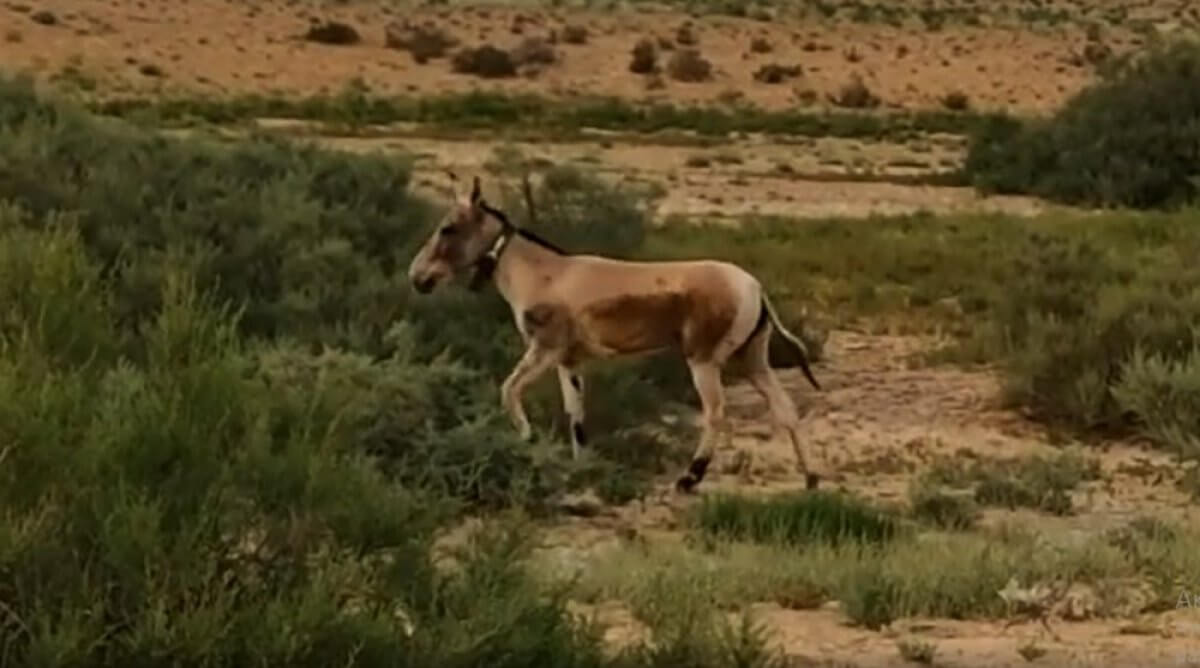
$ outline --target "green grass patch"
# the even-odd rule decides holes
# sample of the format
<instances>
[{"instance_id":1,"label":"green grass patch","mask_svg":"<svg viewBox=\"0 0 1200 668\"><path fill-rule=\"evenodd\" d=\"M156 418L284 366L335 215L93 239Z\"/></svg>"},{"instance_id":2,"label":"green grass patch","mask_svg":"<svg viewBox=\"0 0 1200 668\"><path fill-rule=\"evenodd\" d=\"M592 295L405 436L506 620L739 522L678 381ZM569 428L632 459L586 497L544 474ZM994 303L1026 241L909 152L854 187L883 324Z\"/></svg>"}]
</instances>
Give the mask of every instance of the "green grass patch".
<instances>
[{"instance_id":1,"label":"green grass patch","mask_svg":"<svg viewBox=\"0 0 1200 668\"><path fill-rule=\"evenodd\" d=\"M759 498L737 495L720 494L705 497L697 509L693 524L700 532L715 538L756 542L774 542L793 545L817 542L836 544L845 541L865 543L885 542L894 538L900 529L898 516L844 493L822 492L771 495Z\"/></svg>"},{"instance_id":2,"label":"green grass patch","mask_svg":"<svg viewBox=\"0 0 1200 668\"><path fill-rule=\"evenodd\" d=\"M901 140L929 133L966 134L982 122L983 116L939 111L893 112L874 114L830 111L824 112L792 110L770 111L748 105L736 108L635 103L616 98L550 99L538 95L475 92L424 97L377 97L353 88L340 94L293 98L253 95L229 99L201 98L154 100L141 98L105 100L91 105L97 113L167 126L200 122L228 124L255 118L285 118L317 121L354 127L402 122L425 124L439 128L488 129L506 132L535 129L544 136L576 136L583 128L642 133L686 130L705 136L724 136L734 132L816 137L868 138Z\"/></svg>"},{"instance_id":3,"label":"green grass patch","mask_svg":"<svg viewBox=\"0 0 1200 668\"><path fill-rule=\"evenodd\" d=\"M572 595L582 601L624 600L635 616L652 626L675 605L684 608L696 601L725 610L739 610L752 603L772 601L789 608L812 608L833 599L853 622L876 629L894 620L913 616L962 619L997 619L1006 616L1005 602L996 594L1014 577L1022 587L1066 581L1091 585L1101 598L1096 613L1102 616L1132 615L1146 607L1174 606L1179 592L1170 583L1200 565L1200 537L1179 527L1149 533L1135 526L1106 536L1097 536L1081 543L1062 542L1021 529L1005 526L989 532L940 532L904 533L885 543L815 541L796 545L718 541L695 546L673 543L613 547L596 551L586 561L572 561L569 570L540 563L538 570L549 581L572 580ZM1148 586L1153 593L1149 602L1144 596Z\"/></svg>"}]
</instances>

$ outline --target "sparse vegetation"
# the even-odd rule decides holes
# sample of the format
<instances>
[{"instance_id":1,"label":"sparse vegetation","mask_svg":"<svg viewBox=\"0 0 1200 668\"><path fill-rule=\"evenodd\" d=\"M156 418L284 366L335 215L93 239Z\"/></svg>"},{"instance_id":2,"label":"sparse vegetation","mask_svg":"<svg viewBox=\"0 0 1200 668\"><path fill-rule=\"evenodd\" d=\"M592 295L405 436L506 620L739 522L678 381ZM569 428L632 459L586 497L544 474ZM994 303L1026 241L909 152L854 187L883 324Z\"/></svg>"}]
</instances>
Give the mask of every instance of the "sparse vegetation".
<instances>
[{"instance_id":1,"label":"sparse vegetation","mask_svg":"<svg viewBox=\"0 0 1200 668\"><path fill-rule=\"evenodd\" d=\"M430 60L444 57L451 49L458 45L458 40L441 27L431 24L420 25L404 22L405 23L388 25L385 29L385 47L409 52L417 64L425 63Z\"/></svg>"},{"instance_id":2,"label":"sparse vegetation","mask_svg":"<svg viewBox=\"0 0 1200 668\"><path fill-rule=\"evenodd\" d=\"M1043 657L1047 653L1046 649L1042 647L1032 640L1029 640L1018 647L1018 653L1026 662L1033 662Z\"/></svg>"},{"instance_id":3,"label":"sparse vegetation","mask_svg":"<svg viewBox=\"0 0 1200 668\"><path fill-rule=\"evenodd\" d=\"M563 27L562 34L563 43L575 45L582 45L587 43L590 34L586 26L574 24L569 24Z\"/></svg>"},{"instance_id":4,"label":"sparse vegetation","mask_svg":"<svg viewBox=\"0 0 1200 668\"><path fill-rule=\"evenodd\" d=\"M519 65L549 65L555 63L558 59L558 55L552 45L544 39L535 37L525 38L513 51L512 58Z\"/></svg>"},{"instance_id":5,"label":"sparse vegetation","mask_svg":"<svg viewBox=\"0 0 1200 668\"><path fill-rule=\"evenodd\" d=\"M336 21L325 21L315 23L309 27L304 36L307 41L328 45L352 45L357 44L362 40L359 32L351 25Z\"/></svg>"},{"instance_id":6,"label":"sparse vegetation","mask_svg":"<svg viewBox=\"0 0 1200 668\"><path fill-rule=\"evenodd\" d=\"M813 607L826 598L839 601L847 617L864 628L877 629L897 619L914 616L964 619L997 618L1005 614L1006 603L998 594L1013 577L1024 583L1043 583L1077 578L1120 586L1121 579L1149 569L1159 574L1181 574L1198 563L1198 555L1182 552L1198 545L1197 538L1162 534L1141 538L1133 552L1125 552L1097 536L1079 545L1052 544L1033 532L1010 529L994 532L899 534L885 543L846 541L833 545L817 537L795 546L779 543L756 544L716 539L689 546L663 542L653 547L619 546L596 551L586 563L575 564L568 574L543 563L542 576L550 578L578 575L573 594L584 602L617 599L629 602L634 615L652 625L685 601L701 601L706 609L732 609L756 601L798 601L801 607ZM1163 600L1170 599L1169 586L1162 591ZM1103 608L1097 614L1111 614L1117 611Z\"/></svg>"},{"instance_id":7,"label":"sparse vegetation","mask_svg":"<svg viewBox=\"0 0 1200 668\"><path fill-rule=\"evenodd\" d=\"M675 36L675 43L680 46L685 47L693 47L697 45L699 40L695 32L694 26L689 22L685 22L677 28Z\"/></svg>"},{"instance_id":8,"label":"sparse vegetation","mask_svg":"<svg viewBox=\"0 0 1200 668\"><path fill-rule=\"evenodd\" d=\"M929 665L933 664L936 653L936 646L931 643L923 641L911 639L897 641L897 649L902 659L909 662L925 665Z\"/></svg>"},{"instance_id":9,"label":"sparse vegetation","mask_svg":"<svg viewBox=\"0 0 1200 668\"><path fill-rule=\"evenodd\" d=\"M462 49L456 53L452 59L452 67L455 72L462 74L469 74L485 78L504 78L516 76L518 63L508 51L489 45L483 45L478 47L470 47Z\"/></svg>"},{"instance_id":10,"label":"sparse vegetation","mask_svg":"<svg viewBox=\"0 0 1200 668\"><path fill-rule=\"evenodd\" d=\"M919 481L910 492L910 503L913 516L934 526L948 530L967 530L973 528L978 517L978 509L972 497L947 492Z\"/></svg>"},{"instance_id":11,"label":"sparse vegetation","mask_svg":"<svg viewBox=\"0 0 1200 668\"><path fill-rule=\"evenodd\" d=\"M712 78L712 64L695 49L681 49L672 53L667 65L667 73L673 79L684 82L699 82L706 81Z\"/></svg>"},{"instance_id":12,"label":"sparse vegetation","mask_svg":"<svg viewBox=\"0 0 1200 668\"><path fill-rule=\"evenodd\" d=\"M777 84L802 75L802 67L798 65L786 66L772 63L763 65L753 74L753 78L757 81L770 84Z\"/></svg>"},{"instance_id":13,"label":"sparse vegetation","mask_svg":"<svg viewBox=\"0 0 1200 668\"><path fill-rule=\"evenodd\" d=\"M970 99L966 94L960 91L952 91L943 96L941 101L943 106L947 109L953 111L967 111L970 107Z\"/></svg>"},{"instance_id":14,"label":"sparse vegetation","mask_svg":"<svg viewBox=\"0 0 1200 668\"><path fill-rule=\"evenodd\" d=\"M1084 482L1099 479L1098 460L1085 458L1078 453L1068 452L1052 458L1036 456L1009 460L953 459L935 462L926 474L926 483L947 485L953 487L974 487L974 500L982 505L1012 508L1027 507L1058 515L1069 514L1072 510L1071 492ZM962 522L961 511L945 512L945 500L938 502L936 517L946 513L944 517L952 522ZM924 512L932 512L930 497L924 497Z\"/></svg>"},{"instance_id":15,"label":"sparse vegetation","mask_svg":"<svg viewBox=\"0 0 1200 668\"><path fill-rule=\"evenodd\" d=\"M60 24L57 15L48 10L39 10L31 13L30 15L30 19L39 24L46 26L54 26Z\"/></svg>"},{"instance_id":16,"label":"sparse vegetation","mask_svg":"<svg viewBox=\"0 0 1200 668\"><path fill-rule=\"evenodd\" d=\"M649 74L658 71L657 59L658 55L656 46L651 40L643 39L638 41L632 49L631 60L629 67L630 71L637 74Z\"/></svg>"},{"instance_id":17,"label":"sparse vegetation","mask_svg":"<svg viewBox=\"0 0 1200 668\"><path fill-rule=\"evenodd\" d=\"M878 106L882 102L869 88L859 76L855 74L851 80L840 88L838 93L829 99L835 106L854 109L870 109Z\"/></svg>"}]
</instances>

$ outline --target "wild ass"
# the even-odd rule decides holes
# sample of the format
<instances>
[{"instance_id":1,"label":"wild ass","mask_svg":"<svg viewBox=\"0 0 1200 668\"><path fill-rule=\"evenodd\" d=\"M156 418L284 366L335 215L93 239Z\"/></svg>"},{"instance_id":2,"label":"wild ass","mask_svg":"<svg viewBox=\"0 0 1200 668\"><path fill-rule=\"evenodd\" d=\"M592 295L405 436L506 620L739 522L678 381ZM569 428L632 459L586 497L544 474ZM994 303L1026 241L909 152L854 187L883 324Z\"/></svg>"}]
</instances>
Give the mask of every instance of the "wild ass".
<instances>
[{"instance_id":1,"label":"wild ass","mask_svg":"<svg viewBox=\"0 0 1200 668\"><path fill-rule=\"evenodd\" d=\"M523 439L532 438L532 429L523 407L522 396L528 386L552 368L556 368L575 458L585 444L583 384L578 368L585 360L644 354L672 348L682 351L703 407L703 433L687 471L676 481L680 491L689 492L703 479L717 445L731 437L725 411L721 369L731 358L740 358L750 382L766 398L776 431L783 431L791 443L808 488L816 488L820 476L803 450L796 407L768 363L768 344L774 328L799 352L800 368L814 388L821 389L810 371L805 344L782 325L758 280L735 264L713 260L636 262L566 252L528 230L517 227L504 214L484 201L477 176L468 197L459 198L414 258L407 273L416 291L423 294L464 271L475 270L470 289L477 290L490 278L508 304L527 349L501 387L502 402Z\"/></svg>"}]
</instances>

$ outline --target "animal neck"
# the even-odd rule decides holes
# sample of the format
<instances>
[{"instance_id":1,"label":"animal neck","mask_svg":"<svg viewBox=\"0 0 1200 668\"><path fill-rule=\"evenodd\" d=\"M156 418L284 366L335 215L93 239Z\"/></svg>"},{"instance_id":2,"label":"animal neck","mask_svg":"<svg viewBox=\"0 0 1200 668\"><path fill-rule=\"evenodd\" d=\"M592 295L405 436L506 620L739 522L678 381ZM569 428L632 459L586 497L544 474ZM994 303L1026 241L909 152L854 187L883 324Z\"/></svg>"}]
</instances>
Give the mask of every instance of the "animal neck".
<instances>
[{"instance_id":1,"label":"animal neck","mask_svg":"<svg viewBox=\"0 0 1200 668\"><path fill-rule=\"evenodd\" d=\"M510 243L518 236L518 231L513 225L503 224L486 252L474 263L474 273L468 286L470 290L475 291L482 289L483 285L493 278L500 259L506 252Z\"/></svg>"},{"instance_id":2,"label":"animal neck","mask_svg":"<svg viewBox=\"0 0 1200 668\"><path fill-rule=\"evenodd\" d=\"M522 302L522 296L537 287L553 281L562 270L567 257L526 238L517 232L508 242L495 267L494 278L498 290L508 303Z\"/></svg>"}]
</instances>

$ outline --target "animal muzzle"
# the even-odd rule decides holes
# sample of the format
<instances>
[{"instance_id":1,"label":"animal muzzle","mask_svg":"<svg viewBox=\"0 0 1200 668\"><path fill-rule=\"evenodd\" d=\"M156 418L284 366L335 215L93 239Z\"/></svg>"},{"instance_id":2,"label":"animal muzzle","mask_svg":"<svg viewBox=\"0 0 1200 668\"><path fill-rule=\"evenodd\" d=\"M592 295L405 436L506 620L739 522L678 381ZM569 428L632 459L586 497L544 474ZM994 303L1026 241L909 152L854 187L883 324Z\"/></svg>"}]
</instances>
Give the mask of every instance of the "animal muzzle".
<instances>
[{"instance_id":1,"label":"animal muzzle","mask_svg":"<svg viewBox=\"0 0 1200 668\"><path fill-rule=\"evenodd\" d=\"M427 294L431 292L435 286L437 281L435 277L431 276L426 276L424 277L413 277L412 282L413 287L419 294Z\"/></svg>"}]
</instances>

